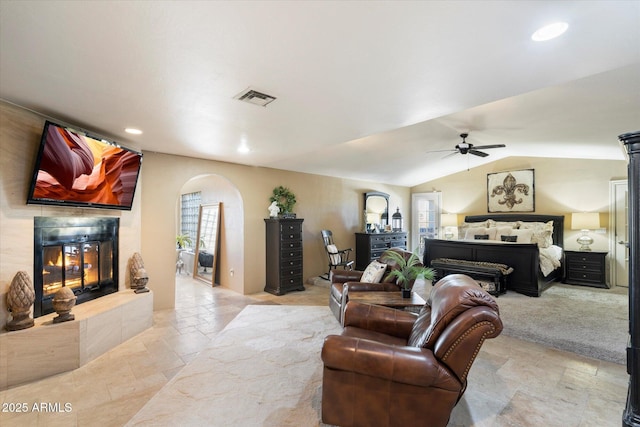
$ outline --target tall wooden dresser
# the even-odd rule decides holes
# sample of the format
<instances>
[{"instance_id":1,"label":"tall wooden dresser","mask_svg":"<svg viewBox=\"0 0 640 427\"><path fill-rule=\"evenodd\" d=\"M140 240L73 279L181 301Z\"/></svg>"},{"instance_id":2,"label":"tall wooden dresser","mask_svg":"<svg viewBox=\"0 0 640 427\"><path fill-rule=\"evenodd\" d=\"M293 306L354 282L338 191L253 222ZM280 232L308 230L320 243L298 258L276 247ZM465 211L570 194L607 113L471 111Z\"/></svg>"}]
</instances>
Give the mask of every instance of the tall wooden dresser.
<instances>
[{"instance_id":1,"label":"tall wooden dresser","mask_svg":"<svg viewBox=\"0 0 640 427\"><path fill-rule=\"evenodd\" d=\"M264 220L266 228L266 284L264 291L277 295L282 295L290 291L299 290L305 290L303 283L303 270L302 219L269 218Z\"/></svg>"},{"instance_id":2,"label":"tall wooden dresser","mask_svg":"<svg viewBox=\"0 0 640 427\"><path fill-rule=\"evenodd\" d=\"M396 247L407 250L407 232L387 232L383 233L356 233L356 270L364 271L370 262L378 258L389 248Z\"/></svg>"}]
</instances>

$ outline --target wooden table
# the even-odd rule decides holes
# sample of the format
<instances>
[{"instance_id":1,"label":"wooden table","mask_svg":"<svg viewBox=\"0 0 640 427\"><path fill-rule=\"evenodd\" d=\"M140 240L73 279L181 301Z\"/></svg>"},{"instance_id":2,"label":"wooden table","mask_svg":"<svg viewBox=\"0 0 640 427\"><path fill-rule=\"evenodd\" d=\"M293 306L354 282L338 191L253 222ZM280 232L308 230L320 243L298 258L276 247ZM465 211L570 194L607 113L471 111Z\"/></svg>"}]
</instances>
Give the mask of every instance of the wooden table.
<instances>
[{"instance_id":1,"label":"wooden table","mask_svg":"<svg viewBox=\"0 0 640 427\"><path fill-rule=\"evenodd\" d=\"M348 293L348 301L354 301L362 303L372 304L401 309L421 308L425 305L425 300L415 292L412 291L411 298L403 298L401 292L367 291L359 292L353 291Z\"/></svg>"}]
</instances>

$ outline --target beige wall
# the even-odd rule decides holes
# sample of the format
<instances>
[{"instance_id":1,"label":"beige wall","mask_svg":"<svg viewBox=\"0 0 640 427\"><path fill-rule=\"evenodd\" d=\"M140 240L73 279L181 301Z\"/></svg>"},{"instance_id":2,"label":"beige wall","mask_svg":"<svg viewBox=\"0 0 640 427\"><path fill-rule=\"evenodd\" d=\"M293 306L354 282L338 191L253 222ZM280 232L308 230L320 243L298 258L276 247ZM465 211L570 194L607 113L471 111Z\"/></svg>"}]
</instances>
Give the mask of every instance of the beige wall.
<instances>
[{"instance_id":1,"label":"beige wall","mask_svg":"<svg viewBox=\"0 0 640 427\"><path fill-rule=\"evenodd\" d=\"M27 196L45 119L35 114L4 103L0 102L0 329L6 323L8 315L5 295L13 278L18 271L25 270L33 281L33 218L37 216L57 216L120 217L119 254L119 285L122 290L129 282L126 267L130 257L141 250L141 236L140 232L142 188L138 187L131 211L118 211L99 209L89 209L69 208L50 206L26 205Z\"/></svg>"},{"instance_id":2,"label":"beige wall","mask_svg":"<svg viewBox=\"0 0 640 427\"><path fill-rule=\"evenodd\" d=\"M221 285L245 294L249 294L263 291L265 284L265 232L263 219L268 217L269 198L274 188L280 185L287 187L296 195L297 203L293 209L299 218L303 218L303 266L305 279L322 274L327 269L327 260L319 231L325 228L332 230L339 245L343 247L355 247L355 233L362 228L363 192L374 190L390 193L391 206L399 206L409 220L410 197L408 188L306 174L154 153L144 152L143 183L142 252L147 270L154 284L148 286L155 291L156 308L172 307L174 303L175 276L175 236L178 220L175 207L181 193L209 186L216 186L215 181L222 178L229 183L219 188L219 200L223 202L223 214L226 222L231 215L234 221L244 222L243 230L233 232L236 240L232 241L227 235L225 246L221 247L221 274ZM225 199L237 191L240 196L242 210L230 211ZM209 175L221 177L208 184L188 183L192 178ZM231 278L230 271L233 267L235 274ZM218 197L211 194L212 201Z\"/></svg>"},{"instance_id":3,"label":"beige wall","mask_svg":"<svg viewBox=\"0 0 640 427\"><path fill-rule=\"evenodd\" d=\"M535 169L535 213L559 215L565 215L565 249L578 249L576 241L579 231L570 230L570 212L600 212L601 227L607 228L609 223L609 181L616 179L626 179L626 161L614 161L516 157L504 159L476 168L422 184L411 188L412 193L435 191L442 191L442 206L444 211L459 214L461 222L466 214L487 214L487 174L512 170ZM593 233L594 241L592 248L605 251L609 249L609 230L604 234Z\"/></svg>"}]
</instances>

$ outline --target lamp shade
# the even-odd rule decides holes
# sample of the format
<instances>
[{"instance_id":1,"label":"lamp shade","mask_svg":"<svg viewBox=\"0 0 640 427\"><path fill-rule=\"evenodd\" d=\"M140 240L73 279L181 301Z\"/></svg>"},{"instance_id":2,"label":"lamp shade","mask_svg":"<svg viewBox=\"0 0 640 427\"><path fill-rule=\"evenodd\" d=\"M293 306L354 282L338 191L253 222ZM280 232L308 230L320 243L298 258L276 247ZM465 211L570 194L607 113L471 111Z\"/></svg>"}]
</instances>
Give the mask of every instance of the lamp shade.
<instances>
[{"instance_id":1,"label":"lamp shade","mask_svg":"<svg viewBox=\"0 0 640 427\"><path fill-rule=\"evenodd\" d=\"M599 213L595 212L596 213L572 213L571 220L571 228L574 230L592 230L600 228L600 222Z\"/></svg>"},{"instance_id":2,"label":"lamp shade","mask_svg":"<svg viewBox=\"0 0 640 427\"><path fill-rule=\"evenodd\" d=\"M441 215L441 226L444 227L453 227L458 226L458 215L454 213L445 213Z\"/></svg>"}]
</instances>

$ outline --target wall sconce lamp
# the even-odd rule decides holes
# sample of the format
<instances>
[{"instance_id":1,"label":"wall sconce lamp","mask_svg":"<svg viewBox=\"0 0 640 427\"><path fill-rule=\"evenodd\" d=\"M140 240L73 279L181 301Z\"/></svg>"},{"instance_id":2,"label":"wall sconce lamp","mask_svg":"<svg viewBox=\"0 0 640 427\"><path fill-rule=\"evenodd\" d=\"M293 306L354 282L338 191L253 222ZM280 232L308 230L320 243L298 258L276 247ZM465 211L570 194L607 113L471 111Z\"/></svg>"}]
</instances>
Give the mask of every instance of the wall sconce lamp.
<instances>
[{"instance_id":1,"label":"wall sconce lamp","mask_svg":"<svg viewBox=\"0 0 640 427\"><path fill-rule=\"evenodd\" d=\"M444 229L444 235L447 240L451 240L454 236L454 232L452 228L458 228L458 215L454 213L443 213L441 216L441 225Z\"/></svg>"},{"instance_id":2,"label":"wall sconce lamp","mask_svg":"<svg viewBox=\"0 0 640 427\"><path fill-rule=\"evenodd\" d=\"M589 235L589 231L601 228L600 227L600 222L599 213L572 213L571 218L571 230L581 230L582 232L581 236L576 241L581 245L579 249L581 251L591 251L590 245L594 242L593 238Z\"/></svg>"}]
</instances>

